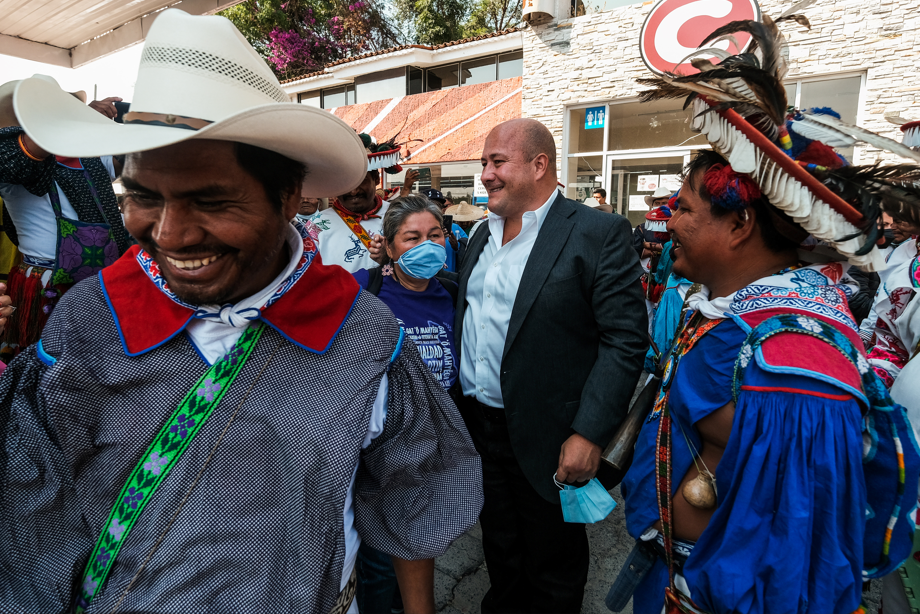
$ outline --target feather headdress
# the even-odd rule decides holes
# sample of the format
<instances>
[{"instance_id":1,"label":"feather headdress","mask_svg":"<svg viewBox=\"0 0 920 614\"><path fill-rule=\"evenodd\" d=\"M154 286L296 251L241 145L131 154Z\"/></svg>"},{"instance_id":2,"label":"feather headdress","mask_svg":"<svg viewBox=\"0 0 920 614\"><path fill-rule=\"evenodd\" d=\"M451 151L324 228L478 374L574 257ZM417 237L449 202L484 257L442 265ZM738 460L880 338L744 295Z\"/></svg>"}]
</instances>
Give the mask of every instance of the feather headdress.
<instances>
[{"instance_id":1,"label":"feather headdress","mask_svg":"<svg viewBox=\"0 0 920 614\"><path fill-rule=\"evenodd\" d=\"M816 0L798 2L774 20L764 14L762 22L748 20L731 22L713 31L687 59L700 73L689 75L667 73L655 78L639 79L639 83L653 88L639 94L643 101L682 98L693 111L692 130L703 133L716 151L726 158L734 171L751 177L772 205L817 239L826 242L853 263L871 271L885 267L884 259L875 246L882 233L877 220L883 210L907 219L920 219L920 154L908 146L842 121L831 109L790 110L782 82L787 72L787 44L777 24L790 20L810 29L810 23L801 11ZM860 141L910 160L913 164L894 166L851 166L832 149L851 146ZM712 46L741 32L751 35L751 43L745 52L734 55Z\"/></svg>"}]
</instances>

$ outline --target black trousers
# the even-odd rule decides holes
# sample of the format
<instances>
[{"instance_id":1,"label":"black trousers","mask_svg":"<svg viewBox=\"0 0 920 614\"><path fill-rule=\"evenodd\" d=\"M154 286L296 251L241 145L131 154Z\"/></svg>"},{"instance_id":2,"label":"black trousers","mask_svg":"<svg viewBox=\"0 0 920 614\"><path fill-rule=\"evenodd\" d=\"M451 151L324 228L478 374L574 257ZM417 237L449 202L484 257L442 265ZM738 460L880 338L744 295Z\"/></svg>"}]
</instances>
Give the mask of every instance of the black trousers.
<instances>
[{"instance_id":1,"label":"black trousers","mask_svg":"<svg viewBox=\"0 0 920 614\"><path fill-rule=\"evenodd\" d=\"M576 614L581 611L589 564L588 542L584 524L564 523L560 504L549 502L536 492L523 473L514 455L502 411L484 407L473 399L465 398L459 404L474 444L482 459L484 486L484 505L480 518L483 534L483 545L491 586L482 600L482 614L531 613Z\"/></svg>"}]
</instances>

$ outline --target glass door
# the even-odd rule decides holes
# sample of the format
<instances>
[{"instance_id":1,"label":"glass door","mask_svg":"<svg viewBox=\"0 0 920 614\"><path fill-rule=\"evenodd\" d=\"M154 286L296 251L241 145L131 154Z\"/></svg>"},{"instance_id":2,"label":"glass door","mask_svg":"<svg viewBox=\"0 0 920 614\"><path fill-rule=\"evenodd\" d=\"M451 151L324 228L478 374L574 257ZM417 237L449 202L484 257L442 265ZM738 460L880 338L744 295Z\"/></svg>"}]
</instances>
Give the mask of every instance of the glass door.
<instances>
[{"instance_id":1,"label":"glass door","mask_svg":"<svg viewBox=\"0 0 920 614\"><path fill-rule=\"evenodd\" d=\"M650 200L656 189L663 186L674 192L681 186L680 174L684 166L690 161L690 150L683 152L679 151L664 152L633 156L615 154L608 156L608 200L617 212L627 217L633 227L643 222L646 214L651 208L646 199Z\"/></svg>"}]
</instances>

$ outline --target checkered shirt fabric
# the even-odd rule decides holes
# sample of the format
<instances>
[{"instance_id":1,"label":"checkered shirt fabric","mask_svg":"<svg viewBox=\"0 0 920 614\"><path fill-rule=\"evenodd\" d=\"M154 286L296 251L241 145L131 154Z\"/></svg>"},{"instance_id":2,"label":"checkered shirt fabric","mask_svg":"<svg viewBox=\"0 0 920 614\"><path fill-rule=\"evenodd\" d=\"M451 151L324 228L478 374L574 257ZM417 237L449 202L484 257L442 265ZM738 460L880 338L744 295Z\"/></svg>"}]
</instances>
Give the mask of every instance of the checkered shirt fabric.
<instances>
[{"instance_id":1,"label":"checkered shirt fabric","mask_svg":"<svg viewBox=\"0 0 920 614\"><path fill-rule=\"evenodd\" d=\"M89 613L109 613L179 504L230 415L276 346L282 345L241 410L194 493L121 607L122 613L285 612L327 614L338 596L344 560L343 505L356 466L355 511L357 530L373 547L407 559L435 557L475 522L482 504L480 463L454 404L432 377L409 339L390 369L388 411L384 432L362 451L373 403L400 332L390 311L374 297L362 292L330 349L323 356L306 351L268 328L232 387L152 499L125 542L108 579L89 607ZM10 364L0 383L0 613L57 613L72 607L85 565L119 490L166 419L207 367L182 333L140 357L126 357L97 277L82 281L62 298L43 333L43 348L58 361L50 368L40 361L33 345Z\"/></svg>"}]
</instances>

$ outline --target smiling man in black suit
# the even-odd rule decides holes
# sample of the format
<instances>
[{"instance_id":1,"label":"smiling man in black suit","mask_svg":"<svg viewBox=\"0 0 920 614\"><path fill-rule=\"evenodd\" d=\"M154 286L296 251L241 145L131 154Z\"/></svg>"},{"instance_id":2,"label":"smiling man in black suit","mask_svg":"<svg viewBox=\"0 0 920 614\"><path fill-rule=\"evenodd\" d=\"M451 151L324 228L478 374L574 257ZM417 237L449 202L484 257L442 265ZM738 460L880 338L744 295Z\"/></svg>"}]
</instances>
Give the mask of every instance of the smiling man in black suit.
<instances>
[{"instance_id":1,"label":"smiling man in black suit","mask_svg":"<svg viewBox=\"0 0 920 614\"><path fill-rule=\"evenodd\" d=\"M482 157L482 180L489 193L490 219L473 233L460 273L460 291L455 330L461 341L461 411L483 461L485 504L481 516L484 548L491 586L482 603L482 612L580 612L588 568L588 545L584 524L565 524L553 475L561 482L583 482L596 476L602 449L625 416L647 346L647 319L639 277L642 271L630 241L631 228L626 218L593 210L563 197L557 190L555 144L549 131L536 120L520 119L500 124L487 136Z\"/></svg>"}]
</instances>

